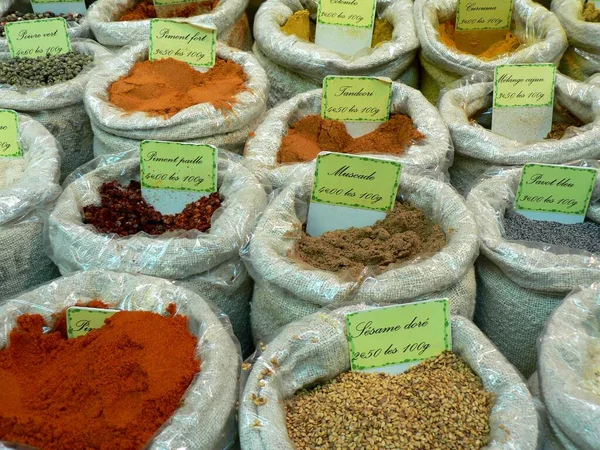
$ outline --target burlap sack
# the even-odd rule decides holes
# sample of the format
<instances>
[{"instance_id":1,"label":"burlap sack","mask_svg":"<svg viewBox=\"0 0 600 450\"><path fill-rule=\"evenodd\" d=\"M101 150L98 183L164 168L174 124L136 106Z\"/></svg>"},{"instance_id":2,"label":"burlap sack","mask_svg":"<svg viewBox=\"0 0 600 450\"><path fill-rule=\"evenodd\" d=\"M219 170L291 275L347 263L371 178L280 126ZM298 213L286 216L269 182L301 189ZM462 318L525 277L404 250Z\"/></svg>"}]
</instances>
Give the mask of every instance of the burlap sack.
<instances>
[{"instance_id":1,"label":"burlap sack","mask_svg":"<svg viewBox=\"0 0 600 450\"><path fill-rule=\"evenodd\" d=\"M61 190L58 184L60 174L61 154L60 147L55 138L39 123L24 115L19 114L19 142L24 155L25 169L21 178L15 183L0 189L0 301L31 287L40 284L58 276L58 270L45 253L43 241L43 213L59 195ZM18 161L6 158L0 158L19 165Z\"/></svg>"},{"instance_id":2,"label":"burlap sack","mask_svg":"<svg viewBox=\"0 0 600 450\"><path fill-rule=\"evenodd\" d=\"M377 15L391 23L394 27L392 41L386 42L373 49L367 49L350 58L298 38L297 36L284 34L281 28L293 13L300 10L309 9L314 20L316 14L318 1L314 0L271 0L262 4L255 17L254 30L255 44L252 50L259 61L267 71L271 85L269 97L269 106L273 106L300 93L322 87L323 78L328 75L375 76L384 76L417 87L418 83L418 68L413 64L419 44L415 31L411 0L379 1L377 7Z\"/></svg>"},{"instance_id":3,"label":"burlap sack","mask_svg":"<svg viewBox=\"0 0 600 450\"><path fill-rule=\"evenodd\" d=\"M373 307L361 304L328 312L318 312L288 325L268 344L264 353L256 360L247 380L240 403L239 420L240 442L243 450L291 450L295 448L287 433L283 401L291 396L298 390L332 378L350 369L350 358L345 328L345 313ZM505 450L536 450L541 440L537 415L531 395L515 369L481 332L466 318L452 315L451 322L453 351L460 355L481 379L485 388L496 395L495 405L490 416L490 442L484 449ZM253 400L254 396L262 398L267 401L258 407ZM267 376L260 375L266 370L273 371ZM278 361L276 367L272 361Z\"/></svg>"},{"instance_id":4,"label":"burlap sack","mask_svg":"<svg viewBox=\"0 0 600 450\"><path fill-rule=\"evenodd\" d=\"M233 444L236 434L234 415L238 389L238 378L240 362L239 346L233 335L228 320L211 306L205 297L165 280L152 277L97 270L92 270L63 277L23 294L0 307L0 348L9 345L8 340L11 329L15 326L17 317L22 314L41 314L50 325L56 320L52 315L80 302L100 299L113 308L125 310L145 310L163 314L170 303L177 304L177 313L190 317L190 331L198 337L197 354L201 362L201 370L188 389L179 408L153 438L147 448L153 450L184 448L203 450L220 450ZM7 450L13 448L0 444L0 449Z\"/></svg>"},{"instance_id":5,"label":"burlap sack","mask_svg":"<svg viewBox=\"0 0 600 450\"><path fill-rule=\"evenodd\" d=\"M261 185L251 173L235 160L236 156L220 150L218 177L219 191L225 199L223 206L214 213L210 230L204 233L197 231L179 231L153 236L142 233L126 237L100 233L91 225L85 225L82 220L82 207L99 201L98 189L104 182L116 180L124 184L139 177L139 159L135 152L98 158L82 168L71 178L49 219L47 233L49 254L63 274L96 268L149 275L180 281L215 304L229 316L243 350L247 353L252 348L249 319L252 282L239 257L239 250L247 241L258 216L266 206L266 195Z\"/></svg>"},{"instance_id":6,"label":"burlap sack","mask_svg":"<svg viewBox=\"0 0 600 450\"><path fill-rule=\"evenodd\" d=\"M461 196L449 185L437 179L403 168L398 196L424 211L428 217L441 226L449 241L442 250L430 257L425 257L390 269L379 275L364 273L361 279L343 279L334 273L320 270L289 256L300 236L300 231L306 219L313 178L311 173L289 184L269 205L258 224L246 253L242 256L255 281L251 315L253 338L257 340L264 338L278 328L327 306L332 307L347 301L372 301L380 303L403 303L431 298L450 298L451 312L471 318L474 311L475 287L473 264L478 252L477 227L474 219L467 209Z\"/></svg>"},{"instance_id":7,"label":"burlap sack","mask_svg":"<svg viewBox=\"0 0 600 450\"><path fill-rule=\"evenodd\" d=\"M85 107L90 117L94 134L94 155L98 156L113 153L118 153L138 149L141 141L147 139L184 142L195 142L214 145L222 149L240 153L249 134L260 120L266 109L266 101L269 87L265 72L251 54L219 44L217 46L217 56L241 64L248 78L246 84L247 90L236 96L236 101L231 110L217 109L210 103L203 103L187 108L168 118L148 115L144 112L127 113L108 102L108 90L113 82L127 75L135 63L148 59L148 40L128 48L104 66L103 72L98 72L87 88L85 94Z\"/></svg>"},{"instance_id":8,"label":"burlap sack","mask_svg":"<svg viewBox=\"0 0 600 450\"><path fill-rule=\"evenodd\" d=\"M98 42L110 48L118 49L124 46L145 42L149 39L150 27L150 19L134 21L118 21L122 14L138 3L138 0L97 0L88 10L87 18L90 28ZM214 26L217 30L217 38L229 46L249 51L252 44L249 25L245 10L249 0L220 0L215 8L208 13L187 18L172 18L171 20L182 21L203 26Z\"/></svg>"},{"instance_id":9,"label":"burlap sack","mask_svg":"<svg viewBox=\"0 0 600 450\"><path fill-rule=\"evenodd\" d=\"M423 69L421 73L421 90L432 103L436 104L440 89L458 79L478 71L492 73L497 65L527 63L558 63L567 46L567 41L565 33L556 17L541 5L530 0L514 0L512 31L526 44L522 48L511 54L487 61L470 54L451 49L441 42L438 29L440 24L455 17L458 0L416 0L414 6L416 28L421 46L420 60Z\"/></svg>"},{"instance_id":10,"label":"burlap sack","mask_svg":"<svg viewBox=\"0 0 600 450\"><path fill-rule=\"evenodd\" d=\"M90 122L83 105L83 99L84 89L92 77L92 69L97 68L102 65L112 54L92 40L72 40L73 50L94 56L94 63L86 67L78 76L71 80L51 86L29 89L19 89L9 86L0 86L0 108L10 109L25 113L38 121L54 135L64 150L64 156L61 169L61 181L75 169L93 158L93 152L92 148L93 138ZM12 58L8 52L0 53L0 60L6 60Z\"/></svg>"},{"instance_id":11,"label":"burlap sack","mask_svg":"<svg viewBox=\"0 0 600 450\"><path fill-rule=\"evenodd\" d=\"M255 172L267 178L270 183L277 187L285 183L298 164L277 164L277 155L283 138L294 123L304 117L312 114L321 115L322 89L317 89L297 96L270 110L247 143L244 151L245 161ZM453 152L452 142L448 130L439 113L422 95L419 91L399 83L393 83L391 114L402 113L411 117L415 125L427 138L408 148L400 157L383 154L379 156L400 161L404 164L427 169L446 171L452 162Z\"/></svg>"},{"instance_id":12,"label":"burlap sack","mask_svg":"<svg viewBox=\"0 0 600 450\"><path fill-rule=\"evenodd\" d=\"M531 242L506 240L503 235L503 218L507 208L513 204L522 169L498 169L476 184L467 195L467 205L476 218L479 226L482 254L476 263L477 275L477 302L475 322L480 328L499 348L506 357L528 378L535 370L537 358L536 343L550 314L575 286L590 283L600 278L600 263L597 256L573 249L569 250ZM596 187L588 214L590 220L600 222L600 182Z\"/></svg>"},{"instance_id":13,"label":"burlap sack","mask_svg":"<svg viewBox=\"0 0 600 450\"><path fill-rule=\"evenodd\" d=\"M559 69L565 74L571 77L582 81L594 74L600 71L600 28L597 23L586 22L583 18L582 13L585 0L553 0L551 7L553 14L554 12L564 28L568 38L569 46L560 63Z\"/></svg>"},{"instance_id":14,"label":"burlap sack","mask_svg":"<svg viewBox=\"0 0 600 450\"><path fill-rule=\"evenodd\" d=\"M480 111L491 112L493 88L493 82L486 76L476 75L464 78L450 85L442 91L438 105L442 116L449 128L456 151L453 165L450 169L451 182L460 192L464 192L479 176L493 166L521 166L528 163L560 164L581 159L600 159L600 88L573 80L556 73L555 104L564 107L587 124L581 127L573 127L559 140L546 140L531 144L527 144L496 134L477 123L471 123L469 119ZM555 110L554 119L561 121L560 112ZM491 122L485 125L491 128Z\"/></svg>"}]
</instances>

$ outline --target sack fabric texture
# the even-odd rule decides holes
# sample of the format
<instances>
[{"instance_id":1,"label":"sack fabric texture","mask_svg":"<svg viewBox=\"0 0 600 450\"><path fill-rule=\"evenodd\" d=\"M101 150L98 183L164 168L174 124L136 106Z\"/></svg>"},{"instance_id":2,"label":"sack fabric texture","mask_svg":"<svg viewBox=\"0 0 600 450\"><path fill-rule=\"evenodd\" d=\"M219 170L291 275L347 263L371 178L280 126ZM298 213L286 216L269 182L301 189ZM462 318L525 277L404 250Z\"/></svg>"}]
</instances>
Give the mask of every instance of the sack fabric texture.
<instances>
[{"instance_id":1,"label":"sack fabric texture","mask_svg":"<svg viewBox=\"0 0 600 450\"><path fill-rule=\"evenodd\" d=\"M43 215L60 194L61 190L58 183L60 175L61 155L60 146L52 135L41 124L26 116L19 113L19 143L23 153L24 171L19 180L8 186L0 187L0 302L24 290L59 276L58 269L46 255L43 242ZM1 158L6 160L1 163L8 165L7 172L18 170L15 166L22 164L18 159Z\"/></svg>"},{"instance_id":2,"label":"sack fabric texture","mask_svg":"<svg viewBox=\"0 0 600 450\"><path fill-rule=\"evenodd\" d=\"M89 8L87 18L91 30L98 42L110 48L117 49L128 45L132 45L147 41L150 31L150 19L130 21L119 21L120 17L139 2L138 0L98 0ZM220 0L214 9L204 14L185 18L168 18L172 20L186 22L196 25L214 27L217 31L217 39L229 46L248 51L251 47L251 35L248 20L245 11L249 0Z\"/></svg>"},{"instance_id":3,"label":"sack fabric texture","mask_svg":"<svg viewBox=\"0 0 600 450\"><path fill-rule=\"evenodd\" d=\"M61 181L78 167L89 161L93 158L93 136L89 118L84 108L83 101L84 90L91 78L93 69L102 65L111 54L105 48L91 40L72 40L73 50L94 56L94 62L88 66L77 76L69 81L49 86L27 89L21 89L11 86L0 86L0 109L10 109L27 114L38 121L56 137L64 152L61 170ZM11 59L10 53L0 53L0 61Z\"/></svg>"},{"instance_id":4,"label":"sack fabric texture","mask_svg":"<svg viewBox=\"0 0 600 450\"><path fill-rule=\"evenodd\" d=\"M578 285L589 284L600 278L600 263L597 256L581 251L532 242L507 240L504 236L503 218L507 209L513 205L521 174L520 168L490 170L482 180L473 186L467 196L467 206L477 219L481 242L481 257L476 261L477 277L477 302L475 322L480 328L525 377L529 377L536 369L537 357L537 341L549 316L571 290ZM600 183L596 184L587 218L600 223Z\"/></svg>"},{"instance_id":5,"label":"sack fabric texture","mask_svg":"<svg viewBox=\"0 0 600 450\"><path fill-rule=\"evenodd\" d=\"M308 115L321 115L321 106L322 90L319 89L300 94L270 110L246 144L244 152L245 162L254 172L267 179L273 186L279 187L288 181L297 164L278 164L277 157L282 139L294 123ZM419 91L399 83L393 83L391 107L391 114L400 113L408 115L425 138L410 147L401 155L397 156L382 154L376 156L396 160L406 165L432 170L446 171L452 162L453 154L453 147L449 132L438 111L423 96Z\"/></svg>"},{"instance_id":6,"label":"sack fabric texture","mask_svg":"<svg viewBox=\"0 0 600 450\"><path fill-rule=\"evenodd\" d=\"M464 78L450 85L442 91L438 105L440 112L450 131L455 149L454 163L450 169L451 183L462 193L486 171L494 166L521 166L527 163L558 164L584 159L600 159L600 87L578 82L556 73L555 104L567 110L580 119L585 125L581 127L571 127L560 140L547 140L526 144L490 131L493 85L487 76L476 75ZM555 109L554 118L557 122L566 119L561 116L560 109ZM479 115L482 124L470 122Z\"/></svg>"},{"instance_id":7,"label":"sack fabric texture","mask_svg":"<svg viewBox=\"0 0 600 450\"><path fill-rule=\"evenodd\" d=\"M463 198L449 185L436 178L413 173L404 167L401 177L398 197L421 209L434 223L438 223L447 236L447 244L436 254L392 267L378 275L366 269L358 279L314 268L290 255L300 237L303 224L306 220L309 200L314 177L311 172L286 186L266 209L255 231L247 250L242 256L255 282L251 318L254 340L264 339L276 329L325 307L332 307L350 301L367 301L396 304L434 298L449 298L452 313L471 318L474 311L475 289L473 264L478 252L477 223L466 207Z\"/></svg>"},{"instance_id":8,"label":"sack fabric texture","mask_svg":"<svg viewBox=\"0 0 600 450\"><path fill-rule=\"evenodd\" d=\"M600 28L597 23L587 22L583 19L583 7L586 0L553 0L551 7L552 11L560 21L566 32L568 38L569 46L560 63L559 70L566 75L582 81L600 71Z\"/></svg>"},{"instance_id":9,"label":"sack fabric texture","mask_svg":"<svg viewBox=\"0 0 600 450\"><path fill-rule=\"evenodd\" d=\"M387 20L394 28L391 41L384 42L372 49L366 49L351 57L345 56L292 35L285 34L281 28L296 11L309 10L313 19L316 17L318 2L314 0L269 0L262 4L255 17L254 28L255 43L253 51L257 59L266 69L271 85L269 100L270 108L301 93L322 87L324 77L328 75L351 76L377 76L386 77L416 87L418 86L418 71L415 60L419 43L416 35L412 9L412 0L381 1L377 2L377 16Z\"/></svg>"},{"instance_id":10,"label":"sack fabric texture","mask_svg":"<svg viewBox=\"0 0 600 450\"><path fill-rule=\"evenodd\" d=\"M139 149L140 142L144 139L210 144L225 150L241 153L248 135L255 127L266 110L266 103L269 85L264 69L259 65L251 54L217 43L217 57L233 61L242 66L247 76L246 90L237 95L231 109L216 109L211 103L202 103L185 109L170 117L152 116L144 112L127 113L109 102L108 91L113 82L127 75L136 62L147 60L149 43L145 41L123 50L119 58L115 58L106 64L102 73L97 73L93 81L89 84L85 94L85 106L90 117L94 134L94 152L96 156Z\"/></svg>"},{"instance_id":11,"label":"sack fabric texture","mask_svg":"<svg viewBox=\"0 0 600 450\"><path fill-rule=\"evenodd\" d=\"M176 448L192 448L200 450L220 450L233 444L236 435L235 406L238 395L238 378L240 363L239 345L233 336L228 320L200 295L168 281L152 277L96 270L60 278L23 294L0 307L0 348L10 345L8 341L11 330L15 327L17 317L23 314L41 314L49 325L56 320L53 315L79 303L99 299L116 309L132 311L141 310L164 314L169 304L176 304L178 314L188 316L190 330L198 339L196 353L201 362L201 369L186 392L181 405L146 447L152 450L166 450ZM0 449L9 450L7 446L0 444Z\"/></svg>"},{"instance_id":12,"label":"sack fabric texture","mask_svg":"<svg viewBox=\"0 0 600 450\"><path fill-rule=\"evenodd\" d=\"M440 89L459 78L478 72L492 73L497 65L506 64L541 63L558 63L567 46L567 38L559 21L551 12L538 3L528 0L514 0L512 31L525 44L513 53L500 56L494 59L486 61L473 55L450 48L440 41L439 24L455 18L458 0L415 0L414 11L417 33L421 46L420 61L422 66L421 77L421 91L432 103L436 104Z\"/></svg>"},{"instance_id":13,"label":"sack fabric texture","mask_svg":"<svg viewBox=\"0 0 600 450\"><path fill-rule=\"evenodd\" d=\"M266 206L266 195L261 185L251 173L235 160L240 158L220 150L218 166L218 189L224 200L222 206L214 213L210 230L203 233L195 230L170 232L154 236L141 233L125 237L114 234L99 233L94 227L83 223L82 208L87 205L99 203L99 188L103 183L115 180L125 185L131 180L139 180L139 159L136 152L97 158L67 180L67 185L48 221L47 238L48 253L63 274L97 268L156 276L181 282L215 304L228 315L245 354L252 349L249 318L252 282L239 257L239 250L248 240L257 218Z\"/></svg>"},{"instance_id":14,"label":"sack fabric texture","mask_svg":"<svg viewBox=\"0 0 600 450\"><path fill-rule=\"evenodd\" d=\"M239 421L240 441L242 450L293 450L295 446L288 437L286 425L286 415L283 402L299 390L330 379L350 369L350 356L346 333L345 314L373 307L363 304L338 309L331 312L318 312L287 326L266 345L266 349L256 360L245 385L240 403ZM484 388L496 395L495 404L489 418L490 428L490 443L484 448L491 450L536 450L541 440L538 418L531 395L517 371L472 322L462 316L451 316L452 350L462 357L465 361L482 380ZM256 397L266 400L257 405L254 401Z\"/></svg>"}]
</instances>

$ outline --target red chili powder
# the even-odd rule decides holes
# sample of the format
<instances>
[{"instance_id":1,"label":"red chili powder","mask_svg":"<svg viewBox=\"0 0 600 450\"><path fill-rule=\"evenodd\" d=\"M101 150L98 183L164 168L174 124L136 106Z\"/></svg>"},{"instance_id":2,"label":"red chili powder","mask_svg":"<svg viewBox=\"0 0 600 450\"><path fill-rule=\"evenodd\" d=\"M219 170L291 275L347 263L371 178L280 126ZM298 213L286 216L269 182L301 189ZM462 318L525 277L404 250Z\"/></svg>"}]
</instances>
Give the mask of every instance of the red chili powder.
<instances>
[{"instance_id":1,"label":"red chili powder","mask_svg":"<svg viewBox=\"0 0 600 450\"><path fill-rule=\"evenodd\" d=\"M155 433L180 406L184 393L200 369L200 363L195 354L197 338L188 331L188 319L184 316L170 317L144 311L122 311L107 319L105 326L84 336L68 340L58 332L42 334L42 327L46 325L42 316L35 314L18 316L17 327L10 333L10 345L0 351L0 378L2 385L0 392L0 440L28 445L43 450L69 450L102 449L138 450L143 448Z\"/></svg>"},{"instance_id":2,"label":"red chili powder","mask_svg":"<svg viewBox=\"0 0 600 450\"><path fill-rule=\"evenodd\" d=\"M152 0L142 0L124 13L117 21L131 21L152 19L157 17L156 9ZM192 4L174 8L169 8L169 17L183 17L185 18L205 13L215 8L218 4L218 0L213 1L203 2L195 2Z\"/></svg>"}]
</instances>

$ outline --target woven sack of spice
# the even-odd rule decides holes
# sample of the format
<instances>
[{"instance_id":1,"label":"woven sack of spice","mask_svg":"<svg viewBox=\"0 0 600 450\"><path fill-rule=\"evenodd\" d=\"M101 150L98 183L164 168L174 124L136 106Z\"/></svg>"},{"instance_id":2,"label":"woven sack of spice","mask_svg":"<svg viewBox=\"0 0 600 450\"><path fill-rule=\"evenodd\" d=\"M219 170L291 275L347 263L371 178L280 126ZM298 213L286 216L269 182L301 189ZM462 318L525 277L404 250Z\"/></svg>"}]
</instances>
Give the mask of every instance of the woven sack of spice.
<instances>
[{"instance_id":1,"label":"woven sack of spice","mask_svg":"<svg viewBox=\"0 0 600 450\"><path fill-rule=\"evenodd\" d=\"M418 83L418 72L415 59L419 45L415 30L411 0L397 0L393 2L377 1L377 16L387 20L393 27L392 39L378 45L374 48L362 51L350 58L302 39L297 36L284 33L281 28L294 13L301 10L309 10L313 19L316 15L318 1L313 0L271 0L262 4L255 17L254 30L255 44L252 50L259 61L267 71L271 86L268 105L273 106L300 93L322 87L323 77L328 75L373 76L383 76L417 87Z\"/></svg>"},{"instance_id":2,"label":"woven sack of spice","mask_svg":"<svg viewBox=\"0 0 600 450\"><path fill-rule=\"evenodd\" d=\"M380 303L403 303L431 298L450 298L451 312L471 318L474 312L475 288L473 264L478 252L478 240L475 220L467 209L461 196L449 185L443 182L440 175L430 175L404 168L401 177L398 198L423 211L426 216L439 225L446 236L447 243L440 251L430 256L419 257L404 264L393 265L378 275L366 269L358 276L341 276L334 272L318 269L300 260L292 254L301 236L302 227L305 222L313 181L313 173L305 173L285 187L266 209L258 224L248 247L242 256L255 282L252 304L252 332L255 340L262 339L278 328L327 306L331 307L349 301L374 301Z\"/></svg>"},{"instance_id":3,"label":"woven sack of spice","mask_svg":"<svg viewBox=\"0 0 600 450\"><path fill-rule=\"evenodd\" d=\"M255 127L265 112L269 85L264 69L259 65L251 54L219 44L217 46L217 57L232 61L242 66L247 79L245 85L246 89L235 96L235 102L230 109L218 109L210 103L202 103L184 109L169 117L155 116L142 112L127 113L110 102L108 93L112 83L129 74L132 67L136 62L148 60L148 41L130 47L122 52L119 58L115 58L106 64L103 71L97 74L87 87L85 95L85 106L90 117L94 134L94 154L98 156L111 153L117 153L138 149L141 141L147 139L184 142L196 142L213 145L223 149L240 153L249 134Z\"/></svg>"},{"instance_id":4,"label":"woven sack of spice","mask_svg":"<svg viewBox=\"0 0 600 450\"><path fill-rule=\"evenodd\" d=\"M284 137L294 123L306 116L321 114L321 104L322 90L318 89L300 94L270 110L246 144L244 152L245 161L255 172L264 176L275 186L280 186L289 179L297 164L278 164L278 154ZM419 91L399 83L393 83L391 110L391 114L401 113L411 117L415 127L426 137L407 149L399 156L383 153L378 156L398 160L407 165L434 170L446 171L452 162L453 148L448 130L439 113L423 96ZM405 130L398 130L399 134Z\"/></svg>"},{"instance_id":5,"label":"woven sack of spice","mask_svg":"<svg viewBox=\"0 0 600 450\"><path fill-rule=\"evenodd\" d=\"M74 78L68 81L49 86L26 89L20 89L10 86L0 86L0 108L10 109L25 113L38 121L54 135L64 150L64 156L61 168L61 180L77 168L93 158L93 136L91 126L83 104L83 96L85 87L91 79L93 69L102 65L111 54L100 45L90 40L72 40L73 50L94 56L94 62L85 68ZM0 53L0 61L10 59L10 53Z\"/></svg>"},{"instance_id":6,"label":"woven sack of spice","mask_svg":"<svg viewBox=\"0 0 600 450\"><path fill-rule=\"evenodd\" d=\"M530 0L514 0L512 31L523 44L516 51L506 54L500 54L496 58L484 60L474 55L453 49L441 41L439 29L439 25L455 18L458 0L416 0L414 6L415 22L421 47L420 60L422 66L421 77L421 90L432 103L436 103L441 88L462 77L477 72L493 73L495 66L502 64L539 63L558 63L567 46L566 35L557 18L543 6Z\"/></svg>"},{"instance_id":7,"label":"woven sack of spice","mask_svg":"<svg viewBox=\"0 0 600 450\"><path fill-rule=\"evenodd\" d=\"M536 343L549 316L571 290L578 285L589 284L600 278L600 266L598 256L582 251L533 242L509 240L505 238L503 218L513 202L521 175L521 168L489 170L467 195L467 206L477 219L481 242L481 257L476 261L477 277L477 303L475 322L517 368L528 378L536 369ZM596 184L587 218L596 223L600 223L600 184Z\"/></svg>"},{"instance_id":8,"label":"woven sack of spice","mask_svg":"<svg viewBox=\"0 0 600 450\"><path fill-rule=\"evenodd\" d=\"M147 41L150 31L150 18L142 18L135 20L118 21L122 15L140 2L136 0L97 0L88 10L87 18L90 28L98 42L110 48L118 48ZM211 26L216 28L218 40L223 42L229 46L249 51L251 47L251 38L248 20L245 10L249 0L219 0L213 9L203 14L189 17L169 18L170 20L181 21L203 26Z\"/></svg>"},{"instance_id":9,"label":"woven sack of spice","mask_svg":"<svg viewBox=\"0 0 600 450\"><path fill-rule=\"evenodd\" d=\"M218 189L225 202L212 217L210 231L173 231L158 235L139 233L124 237L114 234L99 233L92 225L84 224L82 210L84 206L98 203L100 199L99 188L103 183L116 180L123 184L139 179L139 158L136 152L99 157L80 169L67 180L65 189L48 220L48 252L63 274L97 268L149 275L180 281L213 302L228 315L245 353L251 348L249 316L252 282L239 257L239 250L247 241L258 216L266 206L266 195L261 185L251 173L236 161L240 157L219 151Z\"/></svg>"},{"instance_id":10,"label":"woven sack of spice","mask_svg":"<svg viewBox=\"0 0 600 450\"><path fill-rule=\"evenodd\" d=\"M568 114L586 125L569 127L560 139L547 139L536 143L526 144L491 131L489 122L492 103L493 83L484 75L472 75L453 83L442 90L438 106L441 114L449 127L455 150L454 162L450 170L451 182L460 192L464 192L479 176L493 166L521 166L527 163L559 164L582 159L600 159L600 89L571 79L557 73L556 78L554 120L559 121L570 122ZM486 128L475 121L478 115L484 118Z\"/></svg>"},{"instance_id":11,"label":"woven sack of spice","mask_svg":"<svg viewBox=\"0 0 600 450\"><path fill-rule=\"evenodd\" d=\"M286 427L286 414L283 401L302 388L309 388L316 383L329 380L350 369L350 357L346 332L345 314L373 307L371 305L359 304L330 311L321 311L286 326L267 344L264 352L256 359L247 379L240 403L239 421L240 441L243 450L291 450L295 448L288 435ZM489 418L490 429L488 449L503 450L535 450L542 439L538 427L538 418L531 395L516 370L481 332L467 318L453 315L451 319L452 337L452 350L460 356L481 379L484 389L495 394L495 403Z\"/></svg>"},{"instance_id":12,"label":"woven sack of spice","mask_svg":"<svg viewBox=\"0 0 600 450\"><path fill-rule=\"evenodd\" d=\"M11 330L15 327L17 317L23 314L40 314L50 326L56 321L55 314L79 303L98 299L112 308L129 311L151 311L163 315L170 304L175 304L177 313L189 317L189 329L198 339L196 353L201 362L200 371L194 379L183 397L181 405L148 444L147 449L157 450L184 448L203 450L220 450L231 446L236 437L235 408L238 392L238 379L240 360L239 345L234 337L228 320L207 301L205 297L166 280L140 275L134 275L98 270L93 270L62 277L23 294L0 307L0 348L7 346ZM0 449L7 450L13 446L8 447L0 443Z\"/></svg>"},{"instance_id":13,"label":"woven sack of spice","mask_svg":"<svg viewBox=\"0 0 600 450\"><path fill-rule=\"evenodd\" d=\"M584 19L583 12L585 0L553 0L551 8L553 13L557 16L565 30L568 38L569 46L560 63L560 70L565 74L579 80L584 80L590 76L600 71L600 27L597 23L589 22Z\"/></svg>"},{"instance_id":14,"label":"woven sack of spice","mask_svg":"<svg viewBox=\"0 0 600 450\"><path fill-rule=\"evenodd\" d=\"M23 159L0 158L0 246L0 300L10 297L28 288L45 282L59 275L58 270L46 255L43 240L43 215L60 193L59 181L61 157L60 146L52 135L39 123L24 115L19 114L19 139L23 155Z\"/></svg>"}]
</instances>

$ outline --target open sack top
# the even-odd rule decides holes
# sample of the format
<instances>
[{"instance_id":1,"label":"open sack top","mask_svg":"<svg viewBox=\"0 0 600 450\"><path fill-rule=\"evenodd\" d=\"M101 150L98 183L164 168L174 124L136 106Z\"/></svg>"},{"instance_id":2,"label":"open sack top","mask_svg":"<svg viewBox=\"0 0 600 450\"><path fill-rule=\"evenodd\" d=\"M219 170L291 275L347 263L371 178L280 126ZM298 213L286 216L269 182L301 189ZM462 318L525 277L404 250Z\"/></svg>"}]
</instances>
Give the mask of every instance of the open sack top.
<instances>
[{"instance_id":1,"label":"open sack top","mask_svg":"<svg viewBox=\"0 0 600 450\"><path fill-rule=\"evenodd\" d=\"M113 134L132 139L143 139L174 140L174 134L180 140L190 139L234 131L256 120L265 111L268 92L268 82L264 70L250 53L231 48L221 43L217 43L217 57L233 61L242 66L247 77L246 90L237 94L231 109L216 109L211 103L201 103L182 110L168 118L150 115L145 112L135 112L129 113L109 103L108 92L113 82L129 74L135 62L148 60L149 42L146 40L122 51L119 58L115 58L106 64L102 72L96 72L94 78L87 87L84 100L87 111L93 124Z\"/></svg>"},{"instance_id":2,"label":"open sack top","mask_svg":"<svg viewBox=\"0 0 600 450\"><path fill-rule=\"evenodd\" d=\"M330 74L341 75L356 75L385 76L394 79L406 70L414 58L419 45L415 29L412 0L377 1L377 16L387 20L394 28L391 41L385 42L372 49L366 49L352 57L348 57L283 32L281 28L295 11L309 9L312 19L316 18L318 1L314 0L270 0L262 4L256 15L254 25L254 36L259 50L275 63L320 83L325 76Z\"/></svg>"},{"instance_id":3,"label":"open sack top","mask_svg":"<svg viewBox=\"0 0 600 450\"><path fill-rule=\"evenodd\" d=\"M22 294L0 306L0 349L9 344L9 336L18 316L25 314L41 314L49 325L55 321L52 315L78 303L99 299L113 308L124 310L143 310L164 314L169 304L174 303L177 307L177 314L188 315L190 332L198 337L196 352L201 361L201 369L187 391L179 408L154 437L148 447L154 450L172 448L222 449L232 442L235 432L235 423L233 417L237 398L239 365L241 361L238 343L233 335L228 319L197 294L165 280L141 275L132 275L107 271L91 270L60 278ZM14 448L0 444L0 449Z\"/></svg>"},{"instance_id":4,"label":"open sack top","mask_svg":"<svg viewBox=\"0 0 600 450\"><path fill-rule=\"evenodd\" d=\"M600 27L598 23L588 22L583 19L582 11L586 0L552 0L551 11L557 16L565 30L568 38L569 44L575 47L597 54L600 52Z\"/></svg>"},{"instance_id":5,"label":"open sack top","mask_svg":"<svg viewBox=\"0 0 600 450\"><path fill-rule=\"evenodd\" d=\"M318 312L286 326L266 345L266 349L256 360L247 380L240 403L239 421L240 441L244 450L291 450L295 448L288 436L283 401L291 396L298 390L332 378L350 369L350 357L346 332L345 314L375 307L371 304L360 304L331 311ZM451 316L453 351L460 355L482 380L485 389L496 394L495 405L490 416L490 443L484 448L491 450L536 450L541 440L537 415L531 395L517 371L471 321L459 316ZM264 404L256 406L253 395L265 400ZM262 376L266 371L270 371L268 376Z\"/></svg>"}]
</instances>

